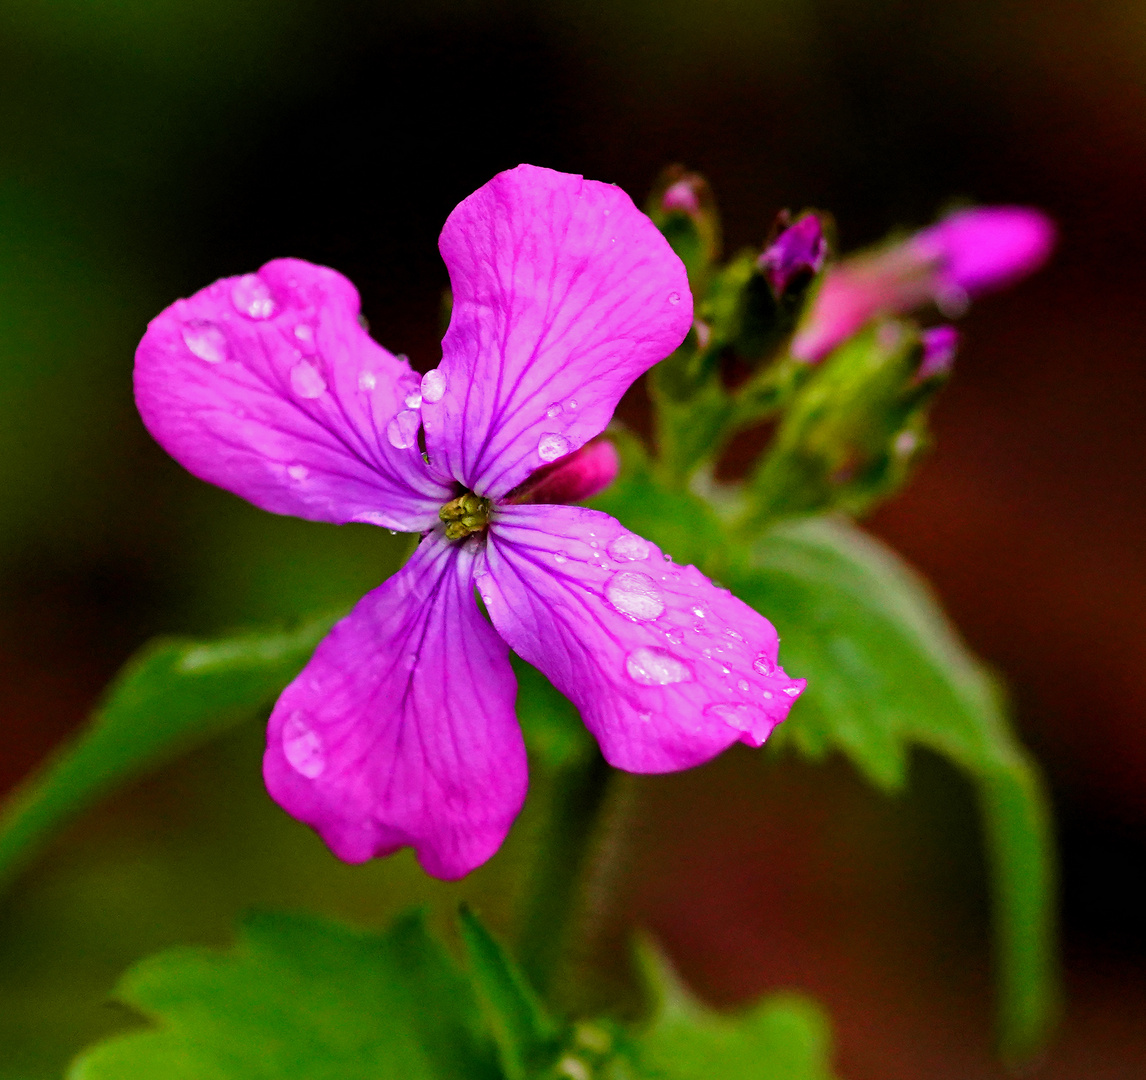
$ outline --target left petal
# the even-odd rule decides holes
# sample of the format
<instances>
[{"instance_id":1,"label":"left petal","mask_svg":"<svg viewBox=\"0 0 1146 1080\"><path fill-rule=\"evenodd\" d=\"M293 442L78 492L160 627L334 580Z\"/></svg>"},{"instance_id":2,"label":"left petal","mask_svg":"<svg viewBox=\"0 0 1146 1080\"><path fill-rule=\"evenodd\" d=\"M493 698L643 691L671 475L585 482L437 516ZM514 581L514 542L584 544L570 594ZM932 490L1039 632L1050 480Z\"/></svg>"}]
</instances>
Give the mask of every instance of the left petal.
<instances>
[{"instance_id":1,"label":"left petal","mask_svg":"<svg viewBox=\"0 0 1146 1080\"><path fill-rule=\"evenodd\" d=\"M684 340L692 321L692 301L684 266L647 216L618 187L524 164L500 174L458 205L447 220L439 241L453 289L453 309L440 367L423 381L423 415L428 449L432 464L484 497L499 497L518 485L535 469L576 449L604 430L622 394L638 375L670 354Z\"/></svg>"},{"instance_id":2,"label":"left petal","mask_svg":"<svg viewBox=\"0 0 1146 1080\"><path fill-rule=\"evenodd\" d=\"M270 719L263 771L269 793L288 813L314 827L338 858L357 863L412 845L425 871L442 879L458 879L495 854L524 801L528 774L523 740L513 711L516 686L505 645L479 612L473 594L474 546L450 542L438 531L425 538L400 573L364 597L319 646L310 662L279 698Z\"/></svg>"},{"instance_id":3,"label":"left petal","mask_svg":"<svg viewBox=\"0 0 1146 1080\"><path fill-rule=\"evenodd\" d=\"M788 712L805 683L787 676L777 663L778 637L770 622L691 566L673 566L656 546L629 532L610 516L584 508L525 505L498 508L491 526L483 566L477 566L477 584L493 624L517 654L541 670L575 704L610 764L634 772L666 772L698 765L738 740L758 747Z\"/></svg>"}]
</instances>

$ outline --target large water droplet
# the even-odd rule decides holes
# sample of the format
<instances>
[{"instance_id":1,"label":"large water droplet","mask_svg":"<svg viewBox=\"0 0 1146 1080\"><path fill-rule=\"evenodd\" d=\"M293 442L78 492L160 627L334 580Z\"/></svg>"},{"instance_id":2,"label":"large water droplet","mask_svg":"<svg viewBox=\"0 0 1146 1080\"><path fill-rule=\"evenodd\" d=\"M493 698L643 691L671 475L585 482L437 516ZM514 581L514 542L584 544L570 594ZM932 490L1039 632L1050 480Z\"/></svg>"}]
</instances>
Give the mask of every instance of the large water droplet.
<instances>
[{"instance_id":1,"label":"large water droplet","mask_svg":"<svg viewBox=\"0 0 1146 1080\"><path fill-rule=\"evenodd\" d=\"M691 672L686 664L665 650L643 646L629 653L626 659L626 670L630 677L637 683L648 686L661 686L674 684L691 680Z\"/></svg>"},{"instance_id":2,"label":"large water droplet","mask_svg":"<svg viewBox=\"0 0 1146 1080\"><path fill-rule=\"evenodd\" d=\"M254 320L264 320L272 317L277 312L277 306L267 285L255 274L248 274L239 278L232 287L231 294L232 303L240 313Z\"/></svg>"},{"instance_id":3,"label":"large water droplet","mask_svg":"<svg viewBox=\"0 0 1146 1080\"><path fill-rule=\"evenodd\" d=\"M761 652L755 658L753 662L753 668L759 674L767 677L773 675L775 671L775 665L766 653Z\"/></svg>"},{"instance_id":4,"label":"large water droplet","mask_svg":"<svg viewBox=\"0 0 1146 1080\"><path fill-rule=\"evenodd\" d=\"M309 361L303 360L298 363L290 370L290 381L292 388L297 395L306 399L317 399L328 389L326 383L316 366Z\"/></svg>"},{"instance_id":5,"label":"large water droplet","mask_svg":"<svg viewBox=\"0 0 1146 1080\"><path fill-rule=\"evenodd\" d=\"M766 713L758 706L747 703L717 703L706 706L704 710L705 715L711 716L742 732L759 732L761 728L769 728L771 723Z\"/></svg>"},{"instance_id":6,"label":"large water droplet","mask_svg":"<svg viewBox=\"0 0 1146 1080\"><path fill-rule=\"evenodd\" d=\"M425 373L421 380L421 395L423 400L428 403L436 403L442 398L446 390L446 381L444 375L436 368Z\"/></svg>"},{"instance_id":7,"label":"large water droplet","mask_svg":"<svg viewBox=\"0 0 1146 1080\"><path fill-rule=\"evenodd\" d=\"M387 426L387 437L392 446L399 449L404 449L414 446L417 442L418 432L420 424L420 416L416 411L406 410L393 417Z\"/></svg>"},{"instance_id":8,"label":"large water droplet","mask_svg":"<svg viewBox=\"0 0 1146 1080\"><path fill-rule=\"evenodd\" d=\"M198 358L212 364L219 363L229 358L229 351L226 339L222 331L212 323L204 321L196 321L185 326L182 331L183 340L188 349Z\"/></svg>"},{"instance_id":9,"label":"large water droplet","mask_svg":"<svg viewBox=\"0 0 1146 1080\"><path fill-rule=\"evenodd\" d=\"M665 609L663 594L659 586L646 574L633 571L623 571L614 574L605 587L605 595L612 606L623 615L638 621L647 621L657 618Z\"/></svg>"},{"instance_id":10,"label":"large water droplet","mask_svg":"<svg viewBox=\"0 0 1146 1080\"><path fill-rule=\"evenodd\" d=\"M633 534L622 534L607 545L607 552L615 561L624 562L641 561L647 559L651 549L650 545L642 538Z\"/></svg>"},{"instance_id":11,"label":"large water droplet","mask_svg":"<svg viewBox=\"0 0 1146 1080\"><path fill-rule=\"evenodd\" d=\"M287 719L282 728L282 747L284 755L291 767L307 779L314 779L321 775L327 765L321 738L307 723L305 715L300 711L294 711Z\"/></svg>"},{"instance_id":12,"label":"large water droplet","mask_svg":"<svg viewBox=\"0 0 1146 1080\"><path fill-rule=\"evenodd\" d=\"M537 448L538 455L543 461L550 462L564 456L570 452L571 444L564 436L554 433L544 433L539 440Z\"/></svg>"}]
</instances>

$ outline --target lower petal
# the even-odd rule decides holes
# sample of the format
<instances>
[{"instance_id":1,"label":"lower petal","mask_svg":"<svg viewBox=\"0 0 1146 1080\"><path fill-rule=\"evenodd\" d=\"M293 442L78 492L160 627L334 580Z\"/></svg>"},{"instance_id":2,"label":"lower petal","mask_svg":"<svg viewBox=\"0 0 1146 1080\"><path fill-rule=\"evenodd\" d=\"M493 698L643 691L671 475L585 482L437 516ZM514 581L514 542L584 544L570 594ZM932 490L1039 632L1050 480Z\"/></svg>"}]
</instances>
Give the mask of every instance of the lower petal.
<instances>
[{"instance_id":1,"label":"lower petal","mask_svg":"<svg viewBox=\"0 0 1146 1080\"><path fill-rule=\"evenodd\" d=\"M772 625L754 610L705 578L694 566L673 566L655 545L626 531L616 520L600 512L574 507L524 505L498 508L476 581L494 625L516 653L541 670L577 707L610 764L634 772L666 772L703 763L737 740L758 747L786 715L805 682L788 677L777 663L778 638Z\"/></svg>"},{"instance_id":2,"label":"lower petal","mask_svg":"<svg viewBox=\"0 0 1146 1080\"><path fill-rule=\"evenodd\" d=\"M269 793L288 813L314 827L338 858L356 863L412 845L425 871L442 879L458 879L490 858L499 848L524 801L527 783L526 750L514 714L516 684L508 659L508 648L480 614L473 596L474 546L453 543L433 532L399 573L363 598L319 646L310 662L279 698L271 716L263 771Z\"/></svg>"}]
</instances>

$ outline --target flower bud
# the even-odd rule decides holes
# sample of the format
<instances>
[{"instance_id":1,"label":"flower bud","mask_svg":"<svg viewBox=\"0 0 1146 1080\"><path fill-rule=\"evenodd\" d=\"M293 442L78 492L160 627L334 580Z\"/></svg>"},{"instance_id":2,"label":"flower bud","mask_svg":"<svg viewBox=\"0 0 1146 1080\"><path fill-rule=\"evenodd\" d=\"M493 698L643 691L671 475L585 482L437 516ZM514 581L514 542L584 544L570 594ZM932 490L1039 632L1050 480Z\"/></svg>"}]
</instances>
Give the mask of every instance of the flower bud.
<instances>
[{"instance_id":1,"label":"flower bud","mask_svg":"<svg viewBox=\"0 0 1146 1080\"><path fill-rule=\"evenodd\" d=\"M658 179L646 206L646 211L686 266L694 298L703 296L712 267L720 255L720 223L710 185L702 175L685 170L683 166L677 165L664 170Z\"/></svg>"},{"instance_id":2,"label":"flower bud","mask_svg":"<svg viewBox=\"0 0 1146 1080\"><path fill-rule=\"evenodd\" d=\"M945 374L950 370L959 342L959 335L953 326L943 325L923 330L920 335L922 350L922 359L915 378L921 381Z\"/></svg>"},{"instance_id":3,"label":"flower bud","mask_svg":"<svg viewBox=\"0 0 1146 1080\"><path fill-rule=\"evenodd\" d=\"M582 502L604 491L615 479L619 470L619 459L615 446L606 438L602 437L591 441L572 453L534 471L526 481L507 497L507 501L516 504L564 504Z\"/></svg>"},{"instance_id":4,"label":"flower bud","mask_svg":"<svg viewBox=\"0 0 1146 1080\"><path fill-rule=\"evenodd\" d=\"M792 355L807 362L817 362L878 315L904 314L932 302L950 317L961 314L972 297L1012 284L1040 267L1049 256L1055 240L1054 225L1039 211L1018 207L989 207L960 211L900 243L851 258L829 269L791 345Z\"/></svg>"},{"instance_id":5,"label":"flower bud","mask_svg":"<svg viewBox=\"0 0 1146 1080\"><path fill-rule=\"evenodd\" d=\"M794 283L814 277L822 269L827 256L828 246L820 220L814 213L808 213L801 216L781 233L771 245L766 248L757 261L757 265L764 274L777 298L783 296Z\"/></svg>"}]
</instances>

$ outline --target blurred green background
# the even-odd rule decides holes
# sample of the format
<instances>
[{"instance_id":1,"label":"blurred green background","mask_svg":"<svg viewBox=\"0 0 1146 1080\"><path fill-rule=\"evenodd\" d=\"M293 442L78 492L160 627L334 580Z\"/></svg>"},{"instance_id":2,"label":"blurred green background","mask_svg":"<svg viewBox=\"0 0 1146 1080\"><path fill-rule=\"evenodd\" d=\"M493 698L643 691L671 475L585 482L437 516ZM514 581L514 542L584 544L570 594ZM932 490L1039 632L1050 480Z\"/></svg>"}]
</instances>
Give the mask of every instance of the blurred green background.
<instances>
[{"instance_id":1,"label":"blurred green background","mask_svg":"<svg viewBox=\"0 0 1146 1080\"><path fill-rule=\"evenodd\" d=\"M973 645L1011 678L1023 733L1051 775L1061 827L1068 1009L1061 1035L1033 1075L1101 1079L1146 1074L1146 566L1146 441L1146 264L1146 9L1127 0L961 0L929 7L890 0L514 1L426 0L418 6L356 0L4 0L0 19L0 789L15 783L81 718L129 651L156 632L208 633L346 603L393 571L403 549L380 530L277 520L188 477L150 442L131 406L131 356L147 321L174 298L283 254L336 266L357 283L375 336L425 370L436 362L440 288L436 233L453 205L498 170L526 160L619 183L639 200L662 165L681 160L713 180L730 249L762 242L779 208L815 205L835 212L845 249L874 240L894 226L926 224L952 198L1040 204L1060 221L1063 244L1052 267L1014 292L982 302L970 315L955 380L936 414L938 450L906 494L880 512L872 526L929 574ZM629 908L606 935L619 942L629 919L653 926L699 991L726 1005L784 985L819 994L837 1024L840 1072L853 1080L1002 1076L991 1055L989 944L982 855L969 790L938 760L919 758L909 794L892 802L866 789L843 762L823 769L737 751L694 773L641 782ZM115 977L135 956L176 941L226 942L234 914L248 905L313 906L372 924L430 888L406 856L361 869L342 867L268 802L259 785L257 724L125 793L72 829L0 905L0 1080L55 1077L81 1042L129 1021L106 997ZM474 896L497 925L511 907L528 820L491 867L443 894ZM625 413L640 424L639 391Z\"/></svg>"}]
</instances>

